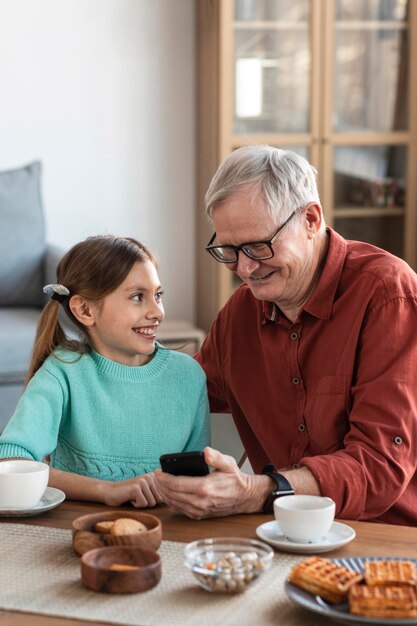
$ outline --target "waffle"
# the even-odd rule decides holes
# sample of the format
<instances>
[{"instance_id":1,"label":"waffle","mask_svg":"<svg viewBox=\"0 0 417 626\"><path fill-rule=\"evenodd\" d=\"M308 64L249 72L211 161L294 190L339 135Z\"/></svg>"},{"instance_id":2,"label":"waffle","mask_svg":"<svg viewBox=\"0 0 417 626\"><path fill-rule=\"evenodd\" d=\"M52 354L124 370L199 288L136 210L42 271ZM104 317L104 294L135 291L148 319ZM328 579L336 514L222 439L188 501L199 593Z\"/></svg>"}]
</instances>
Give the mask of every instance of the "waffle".
<instances>
[{"instance_id":1,"label":"waffle","mask_svg":"<svg viewBox=\"0 0 417 626\"><path fill-rule=\"evenodd\" d=\"M347 597L349 589L352 585L361 580L362 576L356 572L335 564L330 560L318 557L310 557L296 564L292 569L289 575L289 581L295 585L315 595L318 595L330 603L335 604L342 602Z\"/></svg>"},{"instance_id":2,"label":"waffle","mask_svg":"<svg viewBox=\"0 0 417 626\"><path fill-rule=\"evenodd\" d=\"M409 586L389 586L369 585L354 584L349 591L349 610L351 614L370 617L399 618L417 617L417 600L416 593L413 587Z\"/></svg>"},{"instance_id":3,"label":"waffle","mask_svg":"<svg viewBox=\"0 0 417 626\"><path fill-rule=\"evenodd\" d=\"M376 585L381 586L416 586L416 568L413 562L405 560L379 560L377 561L369 561L365 562L364 577L366 584L372 586Z\"/></svg>"}]
</instances>

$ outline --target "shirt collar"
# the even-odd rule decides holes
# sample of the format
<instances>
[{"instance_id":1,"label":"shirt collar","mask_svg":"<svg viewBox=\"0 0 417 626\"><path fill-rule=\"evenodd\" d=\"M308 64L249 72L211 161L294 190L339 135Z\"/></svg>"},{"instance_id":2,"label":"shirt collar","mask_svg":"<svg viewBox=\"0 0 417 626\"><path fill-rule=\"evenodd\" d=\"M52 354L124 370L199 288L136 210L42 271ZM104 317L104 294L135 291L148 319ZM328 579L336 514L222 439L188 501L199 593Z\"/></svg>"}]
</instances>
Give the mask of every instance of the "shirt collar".
<instances>
[{"instance_id":1,"label":"shirt collar","mask_svg":"<svg viewBox=\"0 0 417 626\"><path fill-rule=\"evenodd\" d=\"M316 287L302 309L317 317L324 319L330 319L332 311L335 296L342 272L346 256L347 248L347 241L331 228L327 228L326 231L329 237L329 246L327 255L322 273Z\"/></svg>"},{"instance_id":2,"label":"shirt collar","mask_svg":"<svg viewBox=\"0 0 417 626\"><path fill-rule=\"evenodd\" d=\"M347 241L332 229L328 227L326 231L329 237L329 246L323 270L317 285L306 302L302 309L315 317L323 319L331 319L332 310L335 296L342 272L346 256L347 248ZM262 301L262 323L269 321L275 321L279 315L276 305L272 302Z\"/></svg>"}]
</instances>

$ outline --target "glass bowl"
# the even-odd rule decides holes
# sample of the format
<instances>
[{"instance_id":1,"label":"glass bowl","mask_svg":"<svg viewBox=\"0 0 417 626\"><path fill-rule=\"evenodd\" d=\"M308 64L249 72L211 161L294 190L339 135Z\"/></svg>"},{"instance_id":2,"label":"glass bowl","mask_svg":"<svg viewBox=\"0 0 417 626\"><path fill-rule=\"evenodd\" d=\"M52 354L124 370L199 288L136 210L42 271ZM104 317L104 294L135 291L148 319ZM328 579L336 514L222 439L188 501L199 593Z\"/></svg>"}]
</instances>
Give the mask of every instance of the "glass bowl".
<instances>
[{"instance_id":1,"label":"glass bowl","mask_svg":"<svg viewBox=\"0 0 417 626\"><path fill-rule=\"evenodd\" d=\"M193 573L199 585L209 592L235 593L243 591L261 576L261 574L271 566L274 552L271 547L260 541L243 538L219 538L204 539L188 543L185 549L185 564Z\"/></svg>"}]
</instances>

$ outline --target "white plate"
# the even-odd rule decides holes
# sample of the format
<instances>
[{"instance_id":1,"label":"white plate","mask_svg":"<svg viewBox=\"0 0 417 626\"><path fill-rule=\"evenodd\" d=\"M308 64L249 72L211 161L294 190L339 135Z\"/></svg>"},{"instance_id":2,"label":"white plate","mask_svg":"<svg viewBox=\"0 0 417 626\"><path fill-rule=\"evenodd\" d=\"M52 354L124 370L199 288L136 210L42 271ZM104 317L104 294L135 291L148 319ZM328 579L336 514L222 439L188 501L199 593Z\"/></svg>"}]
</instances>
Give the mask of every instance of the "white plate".
<instances>
[{"instance_id":1,"label":"white plate","mask_svg":"<svg viewBox=\"0 0 417 626\"><path fill-rule=\"evenodd\" d=\"M285 584L285 590L288 596L298 604L314 612L337 620L338 622L374 625L378 624L383 625L417 625L417 618L388 618L359 616L350 614L348 610L348 603L346 602L335 605L329 604L317 595L315 596L305 591L286 581ZM337 564L344 566L362 573L365 561L382 560L399 560L393 557L353 557L349 558L342 558L330 559ZM409 559L411 561L417 564L417 560Z\"/></svg>"},{"instance_id":2,"label":"white plate","mask_svg":"<svg viewBox=\"0 0 417 626\"><path fill-rule=\"evenodd\" d=\"M57 488L47 487L44 494L40 500L34 507L27 509L0 509L0 517L20 517L33 516L50 510L58 506L65 498L65 493Z\"/></svg>"},{"instance_id":3,"label":"white plate","mask_svg":"<svg viewBox=\"0 0 417 626\"><path fill-rule=\"evenodd\" d=\"M307 554L327 552L338 548L352 541L356 537L356 532L348 525L338 522L334 522L325 538L321 541L316 543L308 543L306 544L293 542L286 538L281 532L276 521L275 520L265 523L257 527L256 532L259 538L283 551Z\"/></svg>"}]
</instances>

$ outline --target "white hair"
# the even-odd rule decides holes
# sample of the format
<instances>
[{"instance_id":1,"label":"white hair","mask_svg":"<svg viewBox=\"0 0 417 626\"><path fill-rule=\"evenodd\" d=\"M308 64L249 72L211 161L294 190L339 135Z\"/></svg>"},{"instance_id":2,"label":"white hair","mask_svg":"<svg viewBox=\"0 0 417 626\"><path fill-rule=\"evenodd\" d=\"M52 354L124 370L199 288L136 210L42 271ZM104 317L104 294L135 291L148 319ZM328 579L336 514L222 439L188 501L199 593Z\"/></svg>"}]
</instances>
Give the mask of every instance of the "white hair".
<instances>
[{"instance_id":1,"label":"white hair","mask_svg":"<svg viewBox=\"0 0 417 626\"><path fill-rule=\"evenodd\" d=\"M305 159L294 152L280 149L266 145L249 145L236 150L226 157L217 170L210 184L205 197L205 204L207 215L211 218L213 210L234 194L250 186L253 198L261 196L265 202L272 215L275 219L279 213L283 220L298 208L306 205L310 202L320 202L316 181L316 169Z\"/></svg>"}]
</instances>

